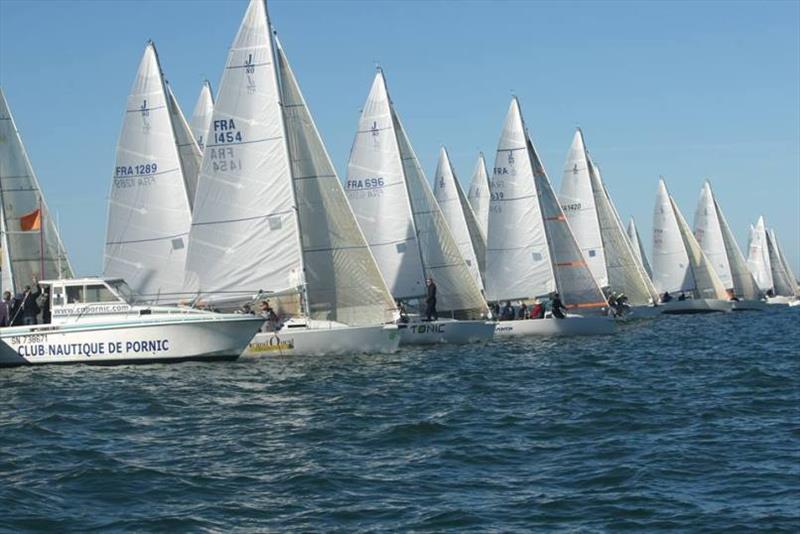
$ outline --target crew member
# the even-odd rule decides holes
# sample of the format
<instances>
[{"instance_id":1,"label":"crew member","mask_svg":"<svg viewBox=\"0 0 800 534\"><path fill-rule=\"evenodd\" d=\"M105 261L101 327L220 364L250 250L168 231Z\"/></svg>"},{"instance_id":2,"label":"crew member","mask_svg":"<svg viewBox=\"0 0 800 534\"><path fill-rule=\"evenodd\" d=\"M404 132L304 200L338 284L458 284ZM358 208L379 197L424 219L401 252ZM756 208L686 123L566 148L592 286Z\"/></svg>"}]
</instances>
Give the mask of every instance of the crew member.
<instances>
[{"instance_id":1,"label":"crew member","mask_svg":"<svg viewBox=\"0 0 800 534\"><path fill-rule=\"evenodd\" d=\"M427 321L438 320L438 314L436 308L436 299L437 287L432 278L429 277L426 281L427 288L426 305L426 313Z\"/></svg>"},{"instance_id":2,"label":"crew member","mask_svg":"<svg viewBox=\"0 0 800 534\"><path fill-rule=\"evenodd\" d=\"M554 317L561 319L566 318L566 309L563 304L558 293L554 293L551 302L551 311Z\"/></svg>"}]
</instances>

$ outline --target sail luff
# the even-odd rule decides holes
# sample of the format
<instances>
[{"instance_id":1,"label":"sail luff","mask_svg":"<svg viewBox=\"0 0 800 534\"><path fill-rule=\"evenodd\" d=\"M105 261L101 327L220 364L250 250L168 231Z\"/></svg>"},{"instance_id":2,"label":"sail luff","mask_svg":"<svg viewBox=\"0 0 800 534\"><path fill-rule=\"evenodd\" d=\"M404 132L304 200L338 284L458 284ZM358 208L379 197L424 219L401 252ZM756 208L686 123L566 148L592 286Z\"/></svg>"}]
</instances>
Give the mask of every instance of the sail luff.
<instances>
[{"instance_id":1,"label":"sail luff","mask_svg":"<svg viewBox=\"0 0 800 534\"><path fill-rule=\"evenodd\" d=\"M199 172L202 161L202 152L189 126L170 85L165 81L167 96L171 117L171 124L179 158L179 162L184 183L184 189L190 211L193 206Z\"/></svg>"},{"instance_id":2,"label":"sail luff","mask_svg":"<svg viewBox=\"0 0 800 534\"><path fill-rule=\"evenodd\" d=\"M204 80L203 84L192 114L190 125L191 130L200 150L204 149L210 127L214 104L213 92L209 80Z\"/></svg>"}]
</instances>

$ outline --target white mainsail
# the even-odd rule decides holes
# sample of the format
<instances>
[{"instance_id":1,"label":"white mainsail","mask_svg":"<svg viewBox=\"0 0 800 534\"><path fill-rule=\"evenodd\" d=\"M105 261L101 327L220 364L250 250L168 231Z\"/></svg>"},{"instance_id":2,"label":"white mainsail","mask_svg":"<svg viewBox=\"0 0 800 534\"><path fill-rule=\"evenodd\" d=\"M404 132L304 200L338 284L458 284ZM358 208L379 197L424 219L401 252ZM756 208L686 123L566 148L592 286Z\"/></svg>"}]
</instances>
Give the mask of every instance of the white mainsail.
<instances>
[{"instance_id":1,"label":"white mainsail","mask_svg":"<svg viewBox=\"0 0 800 534\"><path fill-rule=\"evenodd\" d=\"M110 194L104 263L104 276L122 278L146 300L162 302L176 302L186 296L183 292L184 267L188 234L191 222L191 197L189 192L199 160L199 152L191 137L186 138L186 125L177 103L166 88L154 43L146 45L128 100L121 133L118 141L115 167Z\"/></svg>"},{"instance_id":2,"label":"white mainsail","mask_svg":"<svg viewBox=\"0 0 800 534\"><path fill-rule=\"evenodd\" d=\"M674 200L670 198L674 212L678 222L680 233L689 257L689 268L692 272L692 277L695 283L693 291L696 298L727 300L728 296L724 286L715 272L710 262L703 252L700 246Z\"/></svg>"},{"instance_id":3,"label":"white mainsail","mask_svg":"<svg viewBox=\"0 0 800 534\"><path fill-rule=\"evenodd\" d=\"M701 191L694 217L694 234L698 242L711 263L715 271L726 288L733 288L733 283L730 265L723 238L721 226L715 204L715 200L712 193L710 183L706 181Z\"/></svg>"},{"instance_id":4,"label":"white mainsail","mask_svg":"<svg viewBox=\"0 0 800 534\"><path fill-rule=\"evenodd\" d=\"M394 304L345 199L343 191L282 49L273 39L264 0L251 0L230 52L218 94L200 176L187 257L187 284L196 288L206 300L223 302L247 298L260 291L282 294L295 292L303 295L303 311L311 318L337 321L352 325L379 324L393 320Z\"/></svg>"},{"instance_id":5,"label":"white mainsail","mask_svg":"<svg viewBox=\"0 0 800 534\"><path fill-rule=\"evenodd\" d=\"M0 87L0 245L2 257L0 265L0 290L15 294L22 291L26 285L31 285L34 278L43 279L69 278L74 275L54 220L48 208L2 89Z\"/></svg>"},{"instance_id":6,"label":"white mainsail","mask_svg":"<svg viewBox=\"0 0 800 534\"><path fill-rule=\"evenodd\" d=\"M782 296L794 296L796 292L796 283L792 279L785 267L777 246L777 241L775 237L774 231L770 229L767 233L767 245L773 282L773 288L775 295Z\"/></svg>"},{"instance_id":7,"label":"white mainsail","mask_svg":"<svg viewBox=\"0 0 800 534\"><path fill-rule=\"evenodd\" d=\"M609 281L603 244L596 206L591 175L592 171L588 158L582 132L578 127L571 144L563 171L559 199L562 208L566 216L585 259L593 275L602 288L609 286Z\"/></svg>"},{"instance_id":8,"label":"white mainsail","mask_svg":"<svg viewBox=\"0 0 800 534\"><path fill-rule=\"evenodd\" d=\"M702 248L716 269L717 264L712 257L716 257L718 262L727 266L727 270L717 270L720 279L727 289L732 289L734 295L741 299L756 300L761 297L761 293L752 274L748 268L741 251L732 233L719 204L715 198L709 182L706 182L702 190L697 212L695 216L695 234ZM718 253L720 242L724 252L724 261ZM725 277L725 273L729 273L729 282ZM705 250L707 246L712 254ZM709 234L713 236L708 238Z\"/></svg>"},{"instance_id":9,"label":"white mainsail","mask_svg":"<svg viewBox=\"0 0 800 534\"><path fill-rule=\"evenodd\" d=\"M751 227L748 251L747 265L754 277L761 291L766 292L773 289L773 285L772 272L767 244L767 236L763 216L761 216L754 227Z\"/></svg>"},{"instance_id":10,"label":"white mainsail","mask_svg":"<svg viewBox=\"0 0 800 534\"><path fill-rule=\"evenodd\" d=\"M476 218L465 196L453 169L449 156L445 147L441 147L434 179L434 195L451 232L468 267L479 287L483 290L483 284L481 274L483 270L482 261L485 257L485 242L478 227Z\"/></svg>"},{"instance_id":11,"label":"white mainsail","mask_svg":"<svg viewBox=\"0 0 800 534\"><path fill-rule=\"evenodd\" d=\"M437 297L440 312L450 312L457 318L478 318L488 313L488 308L439 207L389 97L383 72L379 68L362 112L348 164L348 174L346 184L348 199L394 297L398 299L413 299L425 295L425 277L433 278L438 288Z\"/></svg>"},{"instance_id":12,"label":"white mainsail","mask_svg":"<svg viewBox=\"0 0 800 534\"><path fill-rule=\"evenodd\" d=\"M214 105L213 94L209 80L204 80L201 90L193 111L190 124L192 133L200 149L203 150L205 146L206 140L211 123Z\"/></svg>"},{"instance_id":13,"label":"white mainsail","mask_svg":"<svg viewBox=\"0 0 800 534\"><path fill-rule=\"evenodd\" d=\"M489 178L483 153L481 152L473 172L472 179L468 194L468 199L476 216L477 220L485 241L488 230L489 205L490 199L490 191Z\"/></svg>"},{"instance_id":14,"label":"white mainsail","mask_svg":"<svg viewBox=\"0 0 800 534\"><path fill-rule=\"evenodd\" d=\"M509 108L499 141L491 186L491 203L488 228L486 280L487 296L490 301L517 300L546 295L557 290L568 307L599 310L607 306L602 292L583 258L536 151L526 131L518 100L514 97Z\"/></svg>"},{"instance_id":15,"label":"white mainsail","mask_svg":"<svg viewBox=\"0 0 800 534\"><path fill-rule=\"evenodd\" d=\"M644 269L648 276L652 281L652 271L642 242L633 217L631 217L627 227L627 234L635 255L640 264Z\"/></svg>"}]
</instances>

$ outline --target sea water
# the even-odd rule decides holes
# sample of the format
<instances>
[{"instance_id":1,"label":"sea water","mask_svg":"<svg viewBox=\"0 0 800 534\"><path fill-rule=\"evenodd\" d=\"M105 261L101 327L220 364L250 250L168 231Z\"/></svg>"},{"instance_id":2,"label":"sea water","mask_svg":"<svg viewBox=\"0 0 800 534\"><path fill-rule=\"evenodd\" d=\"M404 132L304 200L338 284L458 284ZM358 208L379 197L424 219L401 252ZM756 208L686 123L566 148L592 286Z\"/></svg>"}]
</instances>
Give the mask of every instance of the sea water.
<instances>
[{"instance_id":1,"label":"sea water","mask_svg":"<svg viewBox=\"0 0 800 534\"><path fill-rule=\"evenodd\" d=\"M767 312L668 317L622 325L613 337L503 340L480 346L410 349L392 355L268 358L249 362L111 367L51 366L0 370L0 531L108 531L427 531L678 530L800 531L800 308L773 307Z\"/></svg>"}]
</instances>

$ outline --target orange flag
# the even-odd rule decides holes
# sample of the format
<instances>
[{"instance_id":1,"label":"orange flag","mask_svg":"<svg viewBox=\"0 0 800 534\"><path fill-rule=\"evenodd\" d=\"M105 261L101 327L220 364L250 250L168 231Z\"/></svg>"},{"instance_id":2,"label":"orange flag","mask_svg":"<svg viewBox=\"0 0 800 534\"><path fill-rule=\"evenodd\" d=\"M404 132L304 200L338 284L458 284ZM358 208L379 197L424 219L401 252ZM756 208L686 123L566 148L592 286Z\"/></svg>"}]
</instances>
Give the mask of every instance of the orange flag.
<instances>
[{"instance_id":1,"label":"orange flag","mask_svg":"<svg viewBox=\"0 0 800 534\"><path fill-rule=\"evenodd\" d=\"M38 208L33 211L20 217L20 225L22 231L37 231L41 229L41 210Z\"/></svg>"}]
</instances>

